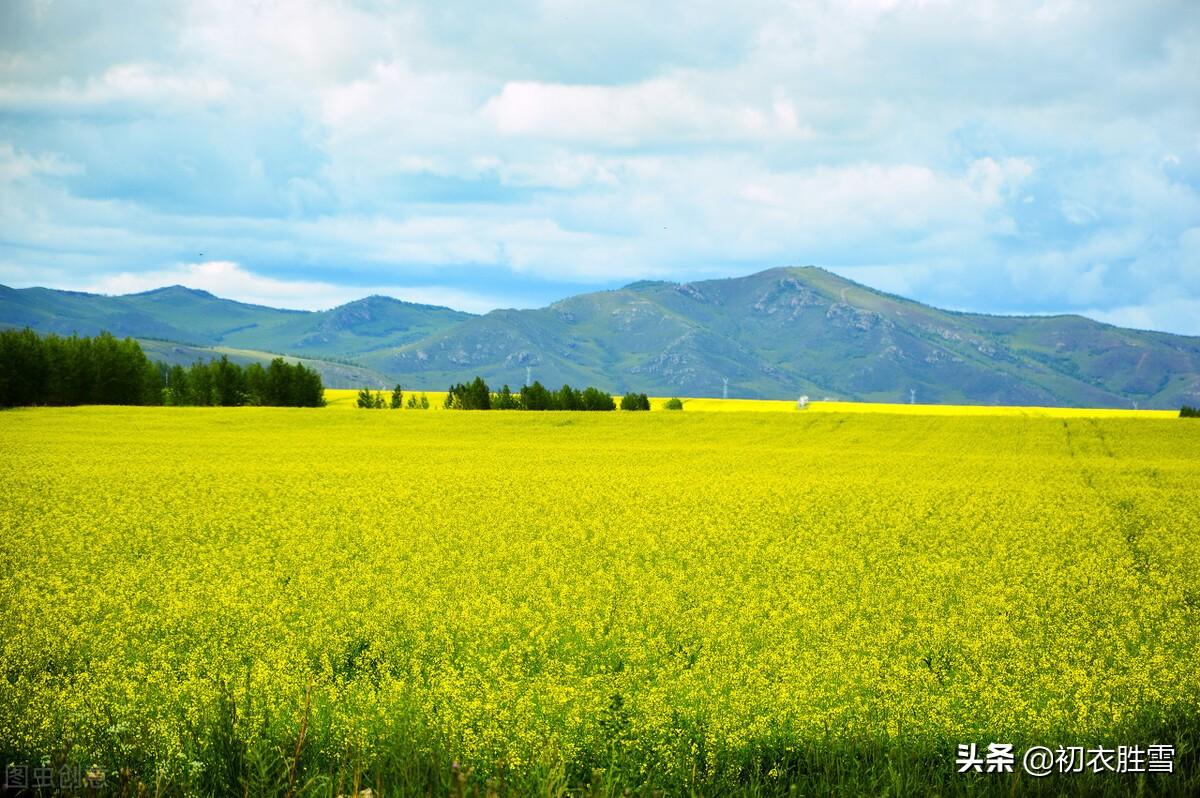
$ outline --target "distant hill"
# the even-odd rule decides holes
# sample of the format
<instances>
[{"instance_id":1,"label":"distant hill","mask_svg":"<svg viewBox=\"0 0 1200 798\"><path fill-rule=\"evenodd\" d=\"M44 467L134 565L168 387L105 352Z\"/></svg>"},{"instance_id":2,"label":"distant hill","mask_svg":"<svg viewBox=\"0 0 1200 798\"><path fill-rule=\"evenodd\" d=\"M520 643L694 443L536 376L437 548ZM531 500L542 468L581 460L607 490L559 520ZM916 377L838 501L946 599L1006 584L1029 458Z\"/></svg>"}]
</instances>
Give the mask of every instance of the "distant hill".
<instances>
[{"instance_id":1,"label":"distant hill","mask_svg":"<svg viewBox=\"0 0 1200 798\"><path fill-rule=\"evenodd\" d=\"M223 346L288 353L311 357L342 357L416 341L468 319L471 315L447 308L410 303L374 295L323 312L283 310L222 299L204 291L175 286L116 297L40 288L16 289L0 286L0 325L29 327L41 332L90 335L106 329L115 335L169 340L202 346Z\"/></svg>"},{"instance_id":2,"label":"distant hill","mask_svg":"<svg viewBox=\"0 0 1200 798\"><path fill-rule=\"evenodd\" d=\"M224 356L242 366L256 362L265 366L273 359L281 355L271 352L229 347L203 347L162 340L141 338L137 339L150 360L165 362L170 365L189 365L199 360L210 360ZM388 388L394 383L390 378L367 367L337 361L282 355L289 362L299 362L319 372L326 388L359 388L365 386L373 388Z\"/></svg>"},{"instance_id":3,"label":"distant hill","mask_svg":"<svg viewBox=\"0 0 1200 798\"><path fill-rule=\"evenodd\" d=\"M234 302L177 286L129 296L109 297L43 289L0 288L0 324L63 333L100 331L214 347L232 347L343 361L390 380L432 388L479 374L493 384L521 385L528 367L544 384L595 384L611 390L694 396L718 396L727 377L731 397L777 398L807 395L871 401L909 401L947 403L1170 407L1200 402L1200 338L1124 329L1076 316L1017 317L947 312L867 287L814 267L772 269L745 277L685 283L643 281L618 289L574 296L535 310L498 310L481 316L374 296L323 312L287 311Z\"/></svg>"}]
</instances>

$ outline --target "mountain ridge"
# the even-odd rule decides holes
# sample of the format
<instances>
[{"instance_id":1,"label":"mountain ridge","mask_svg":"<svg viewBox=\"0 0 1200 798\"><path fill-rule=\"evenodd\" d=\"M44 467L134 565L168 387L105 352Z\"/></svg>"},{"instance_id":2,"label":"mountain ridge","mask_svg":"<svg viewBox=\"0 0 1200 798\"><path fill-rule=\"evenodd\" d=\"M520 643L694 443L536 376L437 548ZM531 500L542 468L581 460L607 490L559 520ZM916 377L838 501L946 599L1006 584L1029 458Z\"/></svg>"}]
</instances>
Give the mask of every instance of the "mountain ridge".
<instances>
[{"instance_id":1,"label":"mountain ridge","mask_svg":"<svg viewBox=\"0 0 1200 798\"><path fill-rule=\"evenodd\" d=\"M1074 314L1006 315L944 310L867 286L817 267L773 268L746 276L685 282L639 280L618 288L573 295L536 309L499 309L479 315L374 294L324 311L284 310L221 299L203 291L175 285L117 297L43 289L0 288L0 326L29 326L44 332L92 334L105 324L112 333L201 345L279 352L298 357L335 360L389 380L432 388L479 374L494 384L520 385L529 371L545 384L596 384L615 391L633 390L687 396L720 395L727 378L731 396L780 398L806 394L869 401L917 401L937 403L1171 407L1200 400L1200 338L1117 327Z\"/></svg>"}]
</instances>

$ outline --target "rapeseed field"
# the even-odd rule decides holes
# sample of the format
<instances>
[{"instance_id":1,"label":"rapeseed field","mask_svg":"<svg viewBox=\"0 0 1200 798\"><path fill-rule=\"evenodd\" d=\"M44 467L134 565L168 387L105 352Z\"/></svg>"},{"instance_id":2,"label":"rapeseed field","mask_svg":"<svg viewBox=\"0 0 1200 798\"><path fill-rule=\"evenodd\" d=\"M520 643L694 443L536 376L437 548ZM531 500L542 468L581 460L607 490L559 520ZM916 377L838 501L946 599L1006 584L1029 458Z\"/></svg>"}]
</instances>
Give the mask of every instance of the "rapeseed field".
<instances>
[{"instance_id":1,"label":"rapeseed field","mask_svg":"<svg viewBox=\"0 0 1200 798\"><path fill-rule=\"evenodd\" d=\"M1000 794L1195 794L1200 684L1200 422L1125 413L1087 417L817 411L648 413L352 412L332 401L329 408L65 408L0 413L0 752L8 763L103 770L107 790L130 795L383 795ZM1021 773L957 773L957 745L1174 745L1174 773L1068 774L1037 781Z\"/></svg>"},{"instance_id":2,"label":"rapeseed field","mask_svg":"<svg viewBox=\"0 0 1200 798\"><path fill-rule=\"evenodd\" d=\"M1149 410L1102 408L907 404L811 400L801 411L794 400L730 399L710 398L682 398L684 410L711 412L795 412L870 413L953 416L973 415L980 416L1011 416L1057 418L1178 418L1178 410ZM356 409L357 390L341 389L325 389L325 395L328 406L340 409ZM442 409L446 391L417 391L417 395L423 393L430 399L431 409ZM652 410L660 410L670 397L650 397ZM389 391L380 390L385 397L389 395Z\"/></svg>"}]
</instances>

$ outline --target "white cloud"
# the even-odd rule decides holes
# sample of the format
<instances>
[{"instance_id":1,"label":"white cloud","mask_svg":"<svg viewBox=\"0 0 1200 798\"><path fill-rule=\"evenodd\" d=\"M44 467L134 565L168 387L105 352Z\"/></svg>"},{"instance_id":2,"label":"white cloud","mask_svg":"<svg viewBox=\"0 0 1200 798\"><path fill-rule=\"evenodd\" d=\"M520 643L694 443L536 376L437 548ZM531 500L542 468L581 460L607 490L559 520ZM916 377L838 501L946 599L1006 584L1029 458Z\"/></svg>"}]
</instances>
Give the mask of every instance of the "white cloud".
<instances>
[{"instance_id":1,"label":"white cloud","mask_svg":"<svg viewBox=\"0 0 1200 798\"><path fill-rule=\"evenodd\" d=\"M33 154L14 148L12 144L0 141L0 183L16 182L39 176L61 177L81 173L82 165L70 161L56 153Z\"/></svg>"},{"instance_id":2,"label":"white cloud","mask_svg":"<svg viewBox=\"0 0 1200 798\"><path fill-rule=\"evenodd\" d=\"M370 295L383 295L411 302L442 305L470 312L484 312L504 305L503 299L450 288L435 286L399 286L395 285L349 286L317 281L276 279L255 274L230 261L207 261L177 265L171 268L144 272L126 272L107 275L85 286L71 285L71 289L111 295L120 295L145 291L169 285L179 285L209 292L220 297L249 303L281 308L315 310L327 309Z\"/></svg>"},{"instance_id":3,"label":"white cloud","mask_svg":"<svg viewBox=\"0 0 1200 798\"><path fill-rule=\"evenodd\" d=\"M802 122L794 102L781 94L761 106L742 102L718 102L704 96L700 91L677 78L662 78L626 86L556 84L532 81L511 81L480 110L500 134L561 139L589 140L630 146L644 139L693 139L717 141L768 138L808 139L814 132Z\"/></svg>"},{"instance_id":4,"label":"white cloud","mask_svg":"<svg viewBox=\"0 0 1200 798\"><path fill-rule=\"evenodd\" d=\"M411 38L406 33L413 23L413 12L402 9L373 12L354 4L316 0L265 0L251 3L240 0L192 0L187 3L178 34L180 47L192 57L214 64L246 85L273 90L291 90L335 85L354 78Z\"/></svg>"},{"instance_id":5,"label":"white cloud","mask_svg":"<svg viewBox=\"0 0 1200 798\"><path fill-rule=\"evenodd\" d=\"M75 109L98 108L113 104L132 104L147 106L194 107L200 107L225 100L230 94L231 84L224 78L185 73L150 64L128 63L110 67L103 74L82 82L64 79L50 85L0 85L0 106L12 109Z\"/></svg>"},{"instance_id":6,"label":"white cloud","mask_svg":"<svg viewBox=\"0 0 1200 798\"><path fill-rule=\"evenodd\" d=\"M1121 305L1116 307L1094 308L1081 311L1083 315L1114 325L1139 329L1154 330L1196 336L1200 336L1200 299L1182 297L1133 305Z\"/></svg>"}]
</instances>

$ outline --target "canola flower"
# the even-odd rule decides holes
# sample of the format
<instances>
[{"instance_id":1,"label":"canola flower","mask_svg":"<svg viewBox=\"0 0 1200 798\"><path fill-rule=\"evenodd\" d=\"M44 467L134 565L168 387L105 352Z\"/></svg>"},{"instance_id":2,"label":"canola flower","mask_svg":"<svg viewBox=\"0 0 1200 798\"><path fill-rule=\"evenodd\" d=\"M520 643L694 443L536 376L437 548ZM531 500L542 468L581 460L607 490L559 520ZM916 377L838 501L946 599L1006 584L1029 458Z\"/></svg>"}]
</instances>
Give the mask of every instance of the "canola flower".
<instances>
[{"instance_id":1,"label":"canola flower","mask_svg":"<svg viewBox=\"0 0 1200 798\"><path fill-rule=\"evenodd\" d=\"M647 413L362 412L267 408L62 408L0 413L0 749L6 756L103 764L145 784L167 784L186 794L220 793L238 778L320 785L330 795L348 791L334 771L386 788L405 762L458 762L472 780L540 778L539 785L584 785L608 769L677 790L788 778L783 762L811 751L904 743L936 754L970 740L1157 742L1120 736L1162 733L1171 718L1194 724L1200 692L1200 494L1195 489L1200 425L1130 414L1080 418L882 413Z\"/></svg>"},{"instance_id":2,"label":"canola flower","mask_svg":"<svg viewBox=\"0 0 1200 798\"><path fill-rule=\"evenodd\" d=\"M1018 406L942 405L834 401L810 401L805 409L799 411L796 400L726 399L715 398L683 398L684 409L696 412L740 412L875 413L909 415L962 416L1013 416L1051 418L1178 418L1178 410L1167 410ZM340 409L354 409L358 391L346 389L326 389L325 394L328 406ZM406 388L404 393L426 393L431 403L431 409L441 409L446 395L445 391L411 391ZM651 410L661 410L668 397L651 397Z\"/></svg>"}]
</instances>

